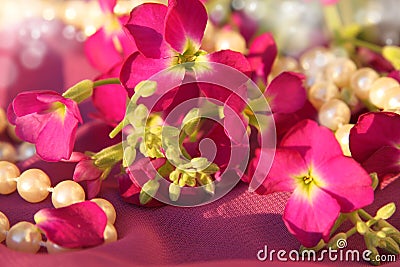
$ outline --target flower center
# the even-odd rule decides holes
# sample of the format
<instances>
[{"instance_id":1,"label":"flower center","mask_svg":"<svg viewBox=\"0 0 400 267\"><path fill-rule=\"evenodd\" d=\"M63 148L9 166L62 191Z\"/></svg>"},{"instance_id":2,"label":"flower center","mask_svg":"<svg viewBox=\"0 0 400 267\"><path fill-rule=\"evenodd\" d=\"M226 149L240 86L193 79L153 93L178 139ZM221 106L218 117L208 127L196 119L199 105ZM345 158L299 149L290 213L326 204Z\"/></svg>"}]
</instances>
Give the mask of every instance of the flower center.
<instances>
[{"instance_id":1,"label":"flower center","mask_svg":"<svg viewBox=\"0 0 400 267\"><path fill-rule=\"evenodd\" d=\"M307 174L307 175L303 177L303 181L305 185L307 185L311 183L312 181L313 183L313 177L309 174Z\"/></svg>"},{"instance_id":2,"label":"flower center","mask_svg":"<svg viewBox=\"0 0 400 267\"><path fill-rule=\"evenodd\" d=\"M60 118L65 119L66 107L63 103L59 102L54 102L54 104L53 102L48 110L48 112L52 113L56 113Z\"/></svg>"}]
</instances>

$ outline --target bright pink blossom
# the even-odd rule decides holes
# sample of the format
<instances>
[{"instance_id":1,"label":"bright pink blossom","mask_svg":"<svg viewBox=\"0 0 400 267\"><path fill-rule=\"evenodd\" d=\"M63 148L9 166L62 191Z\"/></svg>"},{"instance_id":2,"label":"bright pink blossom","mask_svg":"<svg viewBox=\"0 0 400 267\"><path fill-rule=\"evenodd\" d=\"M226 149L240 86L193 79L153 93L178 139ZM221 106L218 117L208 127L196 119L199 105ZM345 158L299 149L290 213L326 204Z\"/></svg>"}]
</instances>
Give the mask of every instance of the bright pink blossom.
<instances>
[{"instance_id":1,"label":"bright pink blossom","mask_svg":"<svg viewBox=\"0 0 400 267\"><path fill-rule=\"evenodd\" d=\"M370 112L360 116L358 122L352 129L350 133L350 147L353 158L362 164L368 173L376 172L381 182L385 181L400 174L400 115L389 112Z\"/></svg>"},{"instance_id":2,"label":"bright pink blossom","mask_svg":"<svg viewBox=\"0 0 400 267\"><path fill-rule=\"evenodd\" d=\"M98 167L94 165L94 160L90 157L80 153L78 153L82 155L81 158L75 168L73 176L73 181L79 182L86 181L87 187L88 198L90 199L96 197L100 191L102 182L101 177L103 174L104 170L99 169Z\"/></svg>"},{"instance_id":3,"label":"bright pink blossom","mask_svg":"<svg viewBox=\"0 0 400 267\"><path fill-rule=\"evenodd\" d=\"M261 187L257 189L257 193L264 194L283 191L293 192L285 208L283 219L290 232L306 247L314 247L322 237L326 241L329 236L330 231L340 212L351 212L370 204L373 200L373 190L371 186L372 181L367 172L353 159L343 156L341 149L333 134L329 129L319 126L315 121L305 120L296 125L290 130L282 141L279 149L277 149L271 169ZM274 151L264 151L269 154Z\"/></svg>"},{"instance_id":4,"label":"bright pink blossom","mask_svg":"<svg viewBox=\"0 0 400 267\"><path fill-rule=\"evenodd\" d=\"M40 157L47 161L53 161L66 160L70 158L75 141L75 136L79 121L82 124L82 119L76 102L70 99L65 98L54 91L32 91L20 93L13 101L8 108L8 118L10 122L16 126L16 134L23 140L35 144L37 153Z\"/></svg>"},{"instance_id":5,"label":"bright pink blossom","mask_svg":"<svg viewBox=\"0 0 400 267\"><path fill-rule=\"evenodd\" d=\"M47 239L53 243L65 248L80 248L96 246L102 244L104 241L104 232L107 222L107 217L103 210L95 203L90 201L85 201L68 206L56 209L52 208L47 209L43 209L36 213L34 217L36 224L42 232L46 235Z\"/></svg>"}]
</instances>

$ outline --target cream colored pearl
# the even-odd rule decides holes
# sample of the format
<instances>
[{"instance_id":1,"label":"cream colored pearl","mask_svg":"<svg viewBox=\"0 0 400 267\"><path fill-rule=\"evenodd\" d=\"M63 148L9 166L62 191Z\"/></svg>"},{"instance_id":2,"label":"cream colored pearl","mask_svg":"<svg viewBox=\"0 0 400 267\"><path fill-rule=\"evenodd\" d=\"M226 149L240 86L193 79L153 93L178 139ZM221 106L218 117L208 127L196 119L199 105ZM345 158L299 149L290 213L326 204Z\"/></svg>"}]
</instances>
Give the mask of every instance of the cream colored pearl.
<instances>
[{"instance_id":1,"label":"cream colored pearl","mask_svg":"<svg viewBox=\"0 0 400 267\"><path fill-rule=\"evenodd\" d=\"M340 97L339 96L339 90L336 85L330 82L316 82L310 89L308 93L309 101L313 104L316 109L319 109L323 104L332 99Z\"/></svg>"},{"instance_id":2,"label":"cream colored pearl","mask_svg":"<svg viewBox=\"0 0 400 267\"><path fill-rule=\"evenodd\" d=\"M297 60L295 58L291 57L287 57L283 56L278 58L275 61L271 71L271 75L274 77L278 76L281 73L285 71L298 71L299 69L299 64Z\"/></svg>"},{"instance_id":3,"label":"cream colored pearl","mask_svg":"<svg viewBox=\"0 0 400 267\"><path fill-rule=\"evenodd\" d=\"M54 207L57 208L65 207L71 205L75 203L81 202L85 200L85 193L83 189L79 184L75 182L70 180L66 180L61 182L54 187L52 195L52 202Z\"/></svg>"},{"instance_id":4,"label":"cream colored pearl","mask_svg":"<svg viewBox=\"0 0 400 267\"><path fill-rule=\"evenodd\" d=\"M329 128L334 131L338 129L340 125L348 124L350 120L351 114L350 109L347 104L340 100L336 99L333 99L323 105L319 111L319 122L324 126Z\"/></svg>"},{"instance_id":5,"label":"cream colored pearl","mask_svg":"<svg viewBox=\"0 0 400 267\"><path fill-rule=\"evenodd\" d=\"M324 47L316 47L314 48L309 50L303 54L300 58L299 63L300 61L300 66L307 72L314 72L322 69L323 68L330 62L335 58L334 54L326 48Z\"/></svg>"},{"instance_id":6,"label":"cream colored pearl","mask_svg":"<svg viewBox=\"0 0 400 267\"><path fill-rule=\"evenodd\" d=\"M95 202L105 213L108 219L108 222L112 224L114 224L116 219L116 212L114 206L108 201L104 199L98 198L94 198L96 199L91 199L91 201Z\"/></svg>"},{"instance_id":7,"label":"cream colored pearl","mask_svg":"<svg viewBox=\"0 0 400 267\"><path fill-rule=\"evenodd\" d=\"M117 241L118 237L118 235L116 229L113 224L109 223L108 222L104 231L104 242L105 244Z\"/></svg>"},{"instance_id":8,"label":"cream colored pearl","mask_svg":"<svg viewBox=\"0 0 400 267\"><path fill-rule=\"evenodd\" d=\"M351 152L349 146L349 140L350 130L353 128L354 124L345 124L336 131L335 136L339 143L342 149L344 155L347 156L351 157Z\"/></svg>"},{"instance_id":9,"label":"cream colored pearl","mask_svg":"<svg viewBox=\"0 0 400 267\"><path fill-rule=\"evenodd\" d=\"M34 203L40 202L47 198L49 194L49 190L51 186L51 182L49 177L46 173L39 169L31 169L22 173L17 182L17 189L20 196L24 199L29 202Z\"/></svg>"},{"instance_id":10,"label":"cream colored pearl","mask_svg":"<svg viewBox=\"0 0 400 267\"><path fill-rule=\"evenodd\" d=\"M383 104L384 109L389 110L393 110L400 109L400 87L395 87L388 90L387 91L383 100L384 103Z\"/></svg>"},{"instance_id":11,"label":"cream colored pearl","mask_svg":"<svg viewBox=\"0 0 400 267\"><path fill-rule=\"evenodd\" d=\"M221 30L216 36L215 43L215 47L216 51L222 50L226 50L228 49L242 53L246 53L246 42L242 35L241 34L237 32L229 30Z\"/></svg>"},{"instance_id":12,"label":"cream colored pearl","mask_svg":"<svg viewBox=\"0 0 400 267\"><path fill-rule=\"evenodd\" d=\"M205 30L201 48L206 51L210 53L215 51L215 37L218 32L214 25L213 26L212 22L208 21Z\"/></svg>"},{"instance_id":13,"label":"cream colored pearl","mask_svg":"<svg viewBox=\"0 0 400 267\"><path fill-rule=\"evenodd\" d=\"M399 84L395 79L388 77L382 77L374 81L370 88L369 97L370 102L374 105L379 108L384 108L384 101L387 91L392 88L400 86L399 85Z\"/></svg>"},{"instance_id":14,"label":"cream colored pearl","mask_svg":"<svg viewBox=\"0 0 400 267\"><path fill-rule=\"evenodd\" d=\"M7 142L0 142L0 160L15 162L17 161L17 152L13 145Z\"/></svg>"},{"instance_id":15,"label":"cream colored pearl","mask_svg":"<svg viewBox=\"0 0 400 267\"><path fill-rule=\"evenodd\" d=\"M0 213L0 243L4 241L6 238L7 233L9 230L10 226L9 221L5 214L1 212Z\"/></svg>"},{"instance_id":16,"label":"cream colored pearl","mask_svg":"<svg viewBox=\"0 0 400 267\"><path fill-rule=\"evenodd\" d=\"M7 127L8 123L7 124L7 119L6 114L3 108L0 107L0 134L4 132L4 131Z\"/></svg>"},{"instance_id":17,"label":"cream colored pearl","mask_svg":"<svg viewBox=\"0 0 400 267\"><path fill-rule=\"evenodd\" d=\"M15 164L5 161L0 161L0 194L9 194L15 191L17 187L17 183L15 179L19 177L20 176L20 172L18 168Z\"/></svg>"},{"instance_id":18,"label":"cream colored pearl","mask_svg":"<svg viewBox=\"0 0 400 267\"><path fill-rule=\"evenodd\" d=\"M18 156L21 161L25 160L33 156L36 152L36 150L35 145L27 142L23 142L18 148Z\"/></svg>"},{"instance_id":19,"label":"cream colored pearl","mask_svg":"<svg viewBox=\"0 0 400 267\"><path fill-rule=\"evenodd\" d=\"M325 70L325 74L335 83L335 85L341 88L349 85L350 81L350 79L353 74L357 69L355 63L351 60L347 58L338 58L329 63Z\"/></svg>"},{"instance_id":20,"label":"cream colored pearl","mask_svg":"<svg viewBox=\"0 0 400 267\"><path fill-rule=\"evenodd\" d=\"M375 80L379 78L379 74L374 70L370 68L361 68L354 72L351 77L350 84L351 87L355 93L357 97L361 99L362 100L367 100L369 97L369 91L372 84Z\"/></svg>"},{"instance_id":21,"label":"cream colored pearl","mask_svg":"<svg viewBox=\"0 0 400 267\"><path fill-rule=\"evenodd\" d=\"M45 245L48 253L50 254L66 252L71 251L75 251L78 249L71 249L62 247L52 242L48 241L46 241Z\"/></svg>"},{"instance_id":22,"label":"cream colored pearl","mask_svg":"<svg viewBox=\"0 0 400 267\"><path fill-rule=\"evenodd\" d=\"M42 238L40 231L36 226L28 222L20 222L12 226L7 235L6 242L7 247L14 250L24 252L32 253L36 253L40 249L40 245Z\"/></svg>"}]
</instances>

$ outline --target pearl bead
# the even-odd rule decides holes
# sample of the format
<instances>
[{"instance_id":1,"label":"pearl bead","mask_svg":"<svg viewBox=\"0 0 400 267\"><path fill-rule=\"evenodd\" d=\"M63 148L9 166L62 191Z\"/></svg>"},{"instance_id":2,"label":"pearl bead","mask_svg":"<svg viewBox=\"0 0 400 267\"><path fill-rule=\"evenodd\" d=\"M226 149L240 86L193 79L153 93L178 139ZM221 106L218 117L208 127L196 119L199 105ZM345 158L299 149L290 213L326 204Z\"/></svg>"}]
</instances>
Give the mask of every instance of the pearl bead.
<instances>
[{"instance_id":1,"label":"pearl bead","mask_svg":"<svg viewBox=\"0 0 400 267\"><path fill-rule=\"evenodd\" d=\"M22 173L17 182L17 188L18 192L22 198L29 202L34 203L40 202L44 200L49 194L49 190L51 186L51 182L49 177L46 173L39 169L31 169Z\"/></svg>"},{"instance_id":2,"label":"pearl bead","mask_svg":"<svg viewBox=\"0 0 400 267\"><path fill-rule=\"evenodd\" d=\"M34 225L28 222L20 222L11 227L7 235L6 242L7 247L14 250L23 252L34 253L38 252L40 248L40 242L42 241L42 237L39 229Z\"/></svg>"},{"instance_id":3,"label":"pearl bead","mask_svg":"<svg viewBox=\"0 0 400 267\"><path fill-rule=\"evenodd\" d=\"M46 241L45 245L48 253L51 254L65 252L70 251L74 251L78 249L71 249L62 247L52 242L48 241Z\"/></svg>"},{"instance_id":4,"label":"pearl bead","mask_svg":"<svg viewBox=\"0 0 400 267\"><path fill-rule=\"evenodd\" d=\"M333 99L328 102L322 105L319 111L319 122L324 126L329 128L334 131L339 128L339 126L349 123L351 115L350 109L347 104L340 100L336 99Z\"/></svg>"},{"instance_id":5,"label":"pearl bead","mask_svg":"<svg viewBox=\"0 0 400 267\"><path fill-rule=\"evenodd\" d=\"M350 131L354 125L355 124L345 124L336 131L335 136L339 143L342 149L344 155L347 156L351 157L351 152L349 146L349 137Z\"/></svg>"},{"instance_id":6,"label":"pearl bead","mask_svg":"<svg viewBox=\"0 0 400 267\"><path fill-rule=\"evenodd\" d=\"M217 35L215 41L215 50L217 51L222 50L226 50L228 49L242 53L246 53L246 42L242 35L241 34L234 31L228 30L221 30Z\"/></svg>"},{"instance_id":7,"label":"pearl bead","mask_svg":"<svg viewBox=\"0 0 400 267\"><path fill-rule=\"evenodd\" d=\"M20 172L17 166L12 163L5 161L0 161L0 194L9 194L15 191L17 187L17 183L15 179L19 177L20 176Z\"/></svg>"},{"instance_id":8,"label":"pearl bead","mask_svg":"<svg viewBox=\"0 0 400 267\"><path fill-rule=\"evenodd\" d=\"M383 100L384 104L383 105L384 109L389 110L391 110L400 109L400 87L393 87L387 91Z\"/></svg>"},{"instance_id":9,"label":"pearl bead","mask_svg":"<svg viewBox=\"0 0 400 267\"><path fill-rule=\"evenodd\" d=\"M104 199L98 198L94 198L96 199L91 199L91 201L95 202L106 214L109 223L114 224L116 219L116 212L114 206L108 201Z\"/></svg>"},{"instance_id":10,"label":"pearl bead","mask_svg":"<svg viewBox=\"0 0 400 267\"><path fill-rule=\"evenodd\" d=\"M375 80L379 78L379 77L378 73L374 70L370 68L362 68L355 71L351 77L350 84L357 97L361 99L362 100L367 100L369 96L369 91L372 84Z\"/></svg>"},{"instance_id":11,"label":"pearl bead","mask_svg":"<svg viewBox=\"0 0 400 267\"><path fill-rule=\"evenodd\" d=\"M329 63L328 65L325 69L325 73L339 88L344 87L349 85L350 81L350 79L353 74L357 69L355 63L351 60L347 58L338 58Z\"/></svg>"},{"instance_id":12,"label":"pearl bead","mask_svg":"<svg viewBox=\"0 0 400 267\"><path fill-rule=\"evenodd\" d=\"M275 61L271 71L272 76L275 77L279 75L281 73L285 71L298 71L299 69L299 64L297 60L295 58L291 57L280 57Z\"/></svg>"},{"instance_id":13,"label":"pearl bead","mask_svg":"<svg viewBox=\"0 0 400 267\"><path fill-rule=\"evenodd\" d=\"M17 152L13 145L7 142L0 142L0 160L15 162L17 161Z\"/></svg>"},{"instance_id":14,"label":"pearl bead","mask_svg":"<svg viewBox=\"0 0 400 267\"><path fill-rule=\"evenodd\" d=\"M33 156L36 152L36 150L35 145L27 142L23 142L18 148L18 152L19 160L23 161L24 160L28 159Z\"/></svg>"},{"instance_id":15,"label":"pearl bead","mask_svg":"<svg viewBox=\"0 0 400 267\"><path fill-rule=\"evenodd\" d=\"M316 109L319 109L323 104L332 99L340 97L339 96L339 90L336 86L336 85L330 82L316 82L310 89L308 93L309 99Z\"/></svg>"},{"instance_id":16,"label":"pearl bead","mask_svg":"<svg viewBox=\"0 0 400 267\"><path fill-rule=\"evenodd\" d=\"M307 72L314 72L319 70L323 68L324 67L335 58L334 54L326 48L324 47L316 47L314 48L309 50L303 54L300 58L300 64L303 69Z\"/></svg>"},{"instance_id":17,"label":"pearl bead","mask_svg":"<svg viewBox=\"0 0 400 267\"><path fill-rule=\"evenodd\" d=\"M8 232L10 227L8 218L1 212L0 213L0 243L4 241L6 238L7 232L7 230Z\"/></svg>"},{"instance_id":18,"label":"pearl bead","mask_svg":"<svg viewBox=\"0 0 400 267\"><path fill-rule=\"evenodd\" d=\"M209 21L208 20L205 30L201 48L206 51L210 53L215 51L215 37L218 32L214 25Z\"/></svg>"},{"instance_id":19,"label":"pearl bead","mask_svg":"<svg viewBox=\"0 0 400 267\"><path fill-rule=\"evenodd\" d=\"M6 114L3 108L0 107L0 134L4 132L4 131L7 127L8 123L7 124L7 119Z\"/></svg>"},{"instance_id":20,"label":"pearl bead","mask_svg":"<svg viewBox=\"0 0 400 267\"><path fill-rule=\"evenodd\" d=\"M65 207L71 205L75 203L81 202L85 200L85 193L83 189L79 184L75 182L70 180L66 180L61 182L54 187L52 195L52 202L54 207L57 208Z\"/></svg>"},{"instance_id":21,"label":"pearl bead","mask_svg":"<svg viewBox=\"0 0 400 267\"><path fill-rule=\"evenodd\" d=\"M104 231L104 242L105 244L117 241L118 237L118 235L116 229L113 224L109 223L108 222Z\"/></svg>"},{"instance_id":22,"label":"pearl bead","mask_svg":"<svg viewBox=\"0 0 400 267\"><path fill-rule=\"evenodd\" d=\"M399 84L395 79L388 77L382 77L374 81L370 88L369 97L370 102L374 105L379 108L384 108L384 101L387 91L392 88L400 86L399 85Z\"/></svg>"}]
</instances>

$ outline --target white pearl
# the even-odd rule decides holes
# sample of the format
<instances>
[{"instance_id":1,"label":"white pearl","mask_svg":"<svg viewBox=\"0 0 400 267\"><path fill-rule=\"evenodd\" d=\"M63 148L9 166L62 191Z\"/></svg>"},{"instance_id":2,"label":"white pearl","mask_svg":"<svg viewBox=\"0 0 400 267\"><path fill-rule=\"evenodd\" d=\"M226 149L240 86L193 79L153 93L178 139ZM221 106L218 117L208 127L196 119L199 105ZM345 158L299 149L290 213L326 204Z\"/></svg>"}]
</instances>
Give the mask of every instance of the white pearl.
<instances>
[{"instance_id":1,"label":"white pearl","mask_svg":"<svg viewBox=\"0 0 400 267\"><path fill-rule=\"evenodd\" d=\"M7 124L7 119L6 114L3 108L0 107L0 134L4 132L4 131L7 127L8 123Z\"/></svg>"},{"instance_id":2,"label":"white pearl","mask_svg":"<svg viewBox=\"0 0 400 267\"><path fill-rule=\"evenodd\" d=\"M0 213L0 243L4 241L6 238L7 233L9 230L10 226L9 221L5 214L1 212Z\"/></svg>"},{"instance_id":3,"label":"white pearl","mask_svg":"<svg viewBox=\"0 0 400 267\"><path fill-rule=\"evenodd\" d=\"M384 101L386 94L387 93L389 89L400 86L399 85L399 84L395 79L388 77L382 77L374 81L370 88L369 97L370 102L374 105L379 108L384 108Z\"/></svg>"},{"instance_id":4,"label":"white pearl","mask_svg":"<svg viewBox=\"0 0 400 267\"><path fill-rule=\"evenodd\" d=\"M116 212L114 206L108 201L104 199L98 198L94 198L96 199L91 199L91 201L95 202L106 214L109 223L114 224L116 219Z\"/></svg>"},{"instance_id":5,"label":"white pearl","mask_svg":"<svg viewBox=\"0 0 400 267\"><path fill-rule=\"evenodd\" d=\"M75 251L78 249L71 249L62 247L54 243L47 240L45 244L47 251L49 254L60 253L70 251Z\"/></svg>"},{"instance_id":6,"label":"white pearl","mask_svg":"<svg viewBox=\"0 0 400 267\"><path fill-rule=\"evenodd\" d=\"M0 161L0 194L9 194L15 191L17 187L17 183L15 179L19 177L20 176L20 172L18 168L15 164L5 161Z\"/></svg>"},{"instance_id":7,"label":"white pearl","mask_svg":"<svg viewBox=\"0 0 400 267\"><path fill-rule=\"evenodd\" d=\"M361 99L362 100L367 100L369 96L369 91L372 84L375 80L379 78L379 74L374 70L370 68L361 68L352 74L350 82L351 87L354 91L357 97Z\"/></svg>"},{"instance_id":8,"label":"white pearl","mask_svg":"<svg viewBox=\"0 0 400 267\"><path fill-rule=\"evenodd\" d=\"M17 161L17 152L13 145L7 142L0 142L0 160L15 162Z\"/></svg>"},{"instance_id":9,"label":"white pearl","mask_svg":"<svg viewBox=\"0 0 400 267\"><path fill-rule=\"evenodd\" d=\"M325 72L326 76L331 78L335 85L341 88L349 85L350 81L350 79L353 74L357 69L355 63L351 60L347 58L338 58L333 61L326 67Z\"/></svg>"},{"instance_id":10,"label":"white pearl","mask_svg":"<svg viewBox=\"0 0 400 267\"><path fill-rule=\"evenodd\" d=\"M331 82L316 82L310 89L308 93L309 101L313 104L316 109L319 109L323 104L332 99L340 97L339 96L339 90L336 85Z\"/></svg>"},{"instance_id":11,"label":"white pearl","mask_svg":"<svg viewBox=\"0 0 400 267\"><path fill-rule=\"evenodd\" d=\"M22 198L29 202L34 203L40 202L47 198L49 194L49 190L51 186L51 182L49 177L46 173L39 169L29 169L21 174L21 175L18 179L17 184L17 188L18 192Z\"/></svg>"},{"instance_id":12,"label":"white pearl","mask_svg":"<svg viewBox=\"0 0 400 267\"><path fill-rule=\"evenodd\" d=\"M67 181L63 181L58 184L53 188L52 199L53 206L56 208L65 207L75 203L81 202L85 200L85 193L83 189L79 184L75 182L70 180L65 180Z\"/></svg>"},{"instance_id":13,"label":"white pearl","mask_svg":"<svg viewBox=\"0 0 400 267\"><path fill-rule=\"evenodd\" d=\"M335 132L335 136L339 143L342 149L344 155L347 156L351 157L351 152L349 146L349 140L350 130L353 128L354 124L346 124L341 127Z\"/></svg>"},{"instance_id":14,"label":"white pearl","mask_svg":"<svg viewBox=\"0 0 400 267\"><path fill-rule=\"evenodd\" d=\"M40 245L42 238L40 231L36 226L28 222L20 222L12 226L7 235L6 240L6 245L11 249L18 251L32 253L36 253L40 249Z\"/></svg>"},{"instance_id":15,"label":"white pearl","mask_svg":"<svg viewBox=\"0 0 400 267\"><path fill-rule=\"evenodd\" d=\"M217 30L213 24L209 21L208 20L204 34L204 37L203 37L201 49L202 49L210 53L214 52L215 50L215 35L217 34Z\"/></svg>"},{"instance_id":16,"label":"white pearl","mask_svg":"<svg viewBox=\"0 0 400 267\"><path fill-rule=\"evenodd\" d=\"M280 57L276 60L275 61L271 71L271 75L274 77L278 76L281 73L285 71L299 71L299 64L297 60L295 58L291 57L281 56L283 57Z\"/></svg>"},{"instance_id":17,"label":"white pearl","mask_svg":"<svg viewBox=\"0 0 400 267\"><path fill-rule=\"evenodd\" d=\"M118 237L118 235L116 229L113 224L109 223L108 222L104 231L104 242L105 244L117 241Z\"/></svg>"},{"instance_id":18,"label":"white pearl","mask_svg":"<svg viewBox=\"0 0 400 267\"><path fill-rule=\"evenodd\" d=\"M383 100L384 104L383 105L384 109L389 110L393 110L400 109L400 87L395 87L388 90L387 91Z\"/></svg>"},{"instance_id":19,"label":"white pearl","mask_svg":"<svg viewBox=\"0 0 400 267\"><path fill-rule=\"evenodd\" d=\"M23 142L18 148L18 157L20 161L22 161L28 159L33 156L36 152L36 150L35 145L27 142Z\"/></svg>"},{"instance_id":20,"label":"white pearl","mask_svg":"<svg viewBox=\"0 0 400 267\"><path fill-rule=\"evenodd\" d=\"M340 125L348 124L350 120L351 116L351 111L347 104L340 100L336 99L333 99L321 106L318 114L319 118L319 122L324 126L334 131L338 129Z\"/></svg>"},{"instance_id":21,"label":"white pearl","mask_svg":"<svg viewBox=\"0 0 400 267\"><path fill-rule=\"evenodd\" d=\"M225 50L229 49L233 51L236 51L241 53L245 53L246 51L246 42L242 35L239 33L234 31L228 30L220 30L215 37L215 47L216 51Z\"/></svg>"},{"instance_id":22,"label":"white pearl","mask_svg":"<svg viewBox=\"0 0 400 267\"><path fill-rule=\"evenodd\" d=\"M300 58L300 64L303 69L307 72L314 72L320 70L333 60L335 59L335 57L333 53L326 48L324 47L316 47L314 48L309 50L303 54Z\"/></svg>"}]
</instances>

